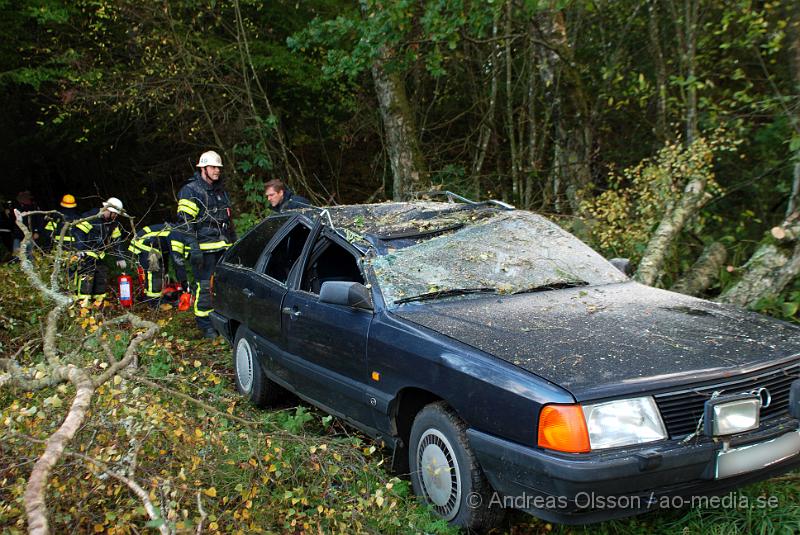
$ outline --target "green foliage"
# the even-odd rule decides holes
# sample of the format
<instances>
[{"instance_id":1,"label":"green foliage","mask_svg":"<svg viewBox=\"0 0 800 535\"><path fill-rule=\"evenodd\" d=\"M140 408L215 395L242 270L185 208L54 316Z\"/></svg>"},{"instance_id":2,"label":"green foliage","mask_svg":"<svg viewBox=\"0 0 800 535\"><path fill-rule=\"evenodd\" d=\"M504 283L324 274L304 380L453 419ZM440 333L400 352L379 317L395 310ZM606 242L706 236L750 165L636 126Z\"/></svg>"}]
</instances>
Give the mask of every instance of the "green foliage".
<instances>
[{"instance_id":1,"label":"green foliage","mask_svg":"<svg viewBox=\"0 0 800 535\"><path fill-rule=\"evenodd\" d=\"M306 424L314 419L313 415L303 406L298 406L292 414L285 412L279 413L278 422L279 427L292 434L297 434L301 432Z\"/></svg>"},{"instance_id":2,"label":"green foliage","mask_svg":"<svg viewBox=\"0 0 800 535\"><path fill-rule=\"evenodd\" d=\"M708 138L700 138L687 148L680 142L668 144L659 151L656 157L644 160L635 166L624 169L621 173L611 172L608 178L608 189L583 204L582 209L592 219L591 238L600 251L611 256L624 256L637 263L644 252L653 232L663 217L682 196L685 186L693 179L703 177L706 183L706 191L711 195L720 194L720 188L716 181L713 164L715 153L734 150L737 143L726 138L721 134L716 134ZM701 234L707 222L707 215L701 213L692 222L687 231Z\"/></svg>"},{"instance_id":3,"label":"green foliage","mask_svg":"<svg viewBox=\"0 0 800 535\"><path fill-rule=\"evenodd\" d=\"M168 351L157 349L155 354L152 357L148 365L148 374L153 377L164 377L168 375L172 368L172 356Z\"/></svg>"},{"instance_id":4,"label":"green foliage","mask_svg":"<svg viewBox=\"0 0 800 535\"><path fill-rule=\"evenodd\" d=\"M762 299L755 303L751 308L756 311L789 321L800 322L800 315L797 314L800 310L800 281L796 280L785 292L773 298L768 298Z\"/></svg>"}]
</instances>

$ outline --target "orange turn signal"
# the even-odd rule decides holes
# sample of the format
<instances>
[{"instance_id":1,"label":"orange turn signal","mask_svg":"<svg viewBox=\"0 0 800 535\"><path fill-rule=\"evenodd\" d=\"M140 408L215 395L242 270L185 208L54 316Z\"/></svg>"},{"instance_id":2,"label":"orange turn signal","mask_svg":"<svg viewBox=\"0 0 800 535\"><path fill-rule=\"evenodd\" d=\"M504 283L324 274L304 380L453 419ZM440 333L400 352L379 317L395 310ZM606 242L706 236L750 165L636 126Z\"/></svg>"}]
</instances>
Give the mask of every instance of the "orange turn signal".
<instances>
[{"instance_id":1,"label":"orange turn signal","mask_svg":"<svg viewBox=\"0 0 800 535\"><path fill-rule=\"evenodd\" d=\"M591 451L588 433L583 411L580 405L547 405L540 412L538 428L538 443L539 447L565 452L576 453L582 453Z\"/></svg>"}]
</instances>

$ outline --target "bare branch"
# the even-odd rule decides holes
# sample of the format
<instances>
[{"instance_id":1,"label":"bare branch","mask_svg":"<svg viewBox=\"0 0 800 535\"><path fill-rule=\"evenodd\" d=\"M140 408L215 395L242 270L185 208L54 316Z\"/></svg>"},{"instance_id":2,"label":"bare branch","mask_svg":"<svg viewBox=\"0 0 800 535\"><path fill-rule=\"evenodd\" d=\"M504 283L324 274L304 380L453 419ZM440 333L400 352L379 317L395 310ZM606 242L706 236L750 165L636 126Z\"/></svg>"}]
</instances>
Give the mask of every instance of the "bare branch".
<instances>
[{"instance_id":1,"label":"bare branch","mask_svg":"<svg viewBox=\"0 0 800 535\"><path fill-rule=\"evenodd\" d=\"M110 324L119 323L127 320L131 323L133 327L139 329L143 328L147 331L136 335L131 339L122 359L113 364L102 374L94 379L95 386L99 386L108 380L133 361L138 353L138 348L140 344L147 340L152 338L156 333L159 327L156 323L142 319L131 313L127 313L109 322Z\"/></svg>"},{"instance_id":2,"label":"bare branch","mask_svg":"<svg viewBox=\"0 0 800 535\"><path fill-rule=\"evenodd\" d=\"M199 522L196 530L196 534L199 535L202 533L204 525L205 519L208 517L202 506L201 494L199 490L196 495L197 497L198 511L201 516L200 522Z\"/></svg>"},{"instance_id":3,"label":"bare branch","mask_svg":"<svg viewBox=\"0 0 800 535\"><path fill-rule=\"evenodd\" d=\"M57 366L53 371L53 377L64 377L75 385L76 393L66 418L57 431L46 440L45 450L35 464L27 483L24 495L24 501L28 522L29 533L34 534L44 535L49 533L47 506L45 500L45 493L52 469L62 456L66 445L72 440L85 419L94 391L94 386L88 374L83 369L71 366Z\"/></svg>"}]
</instances>

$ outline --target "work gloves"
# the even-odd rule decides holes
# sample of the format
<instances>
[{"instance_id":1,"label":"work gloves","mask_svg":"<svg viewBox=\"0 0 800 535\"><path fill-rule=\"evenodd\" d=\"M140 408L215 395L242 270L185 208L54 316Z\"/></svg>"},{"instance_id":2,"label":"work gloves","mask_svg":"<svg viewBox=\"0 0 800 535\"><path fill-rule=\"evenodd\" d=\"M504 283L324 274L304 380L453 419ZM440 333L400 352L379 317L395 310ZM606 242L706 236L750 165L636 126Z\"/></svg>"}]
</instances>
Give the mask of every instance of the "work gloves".
<instances>
[{"instance_id":1,"label":"work gloves","mask_svg":"<svg viewBox=\"0 0 800 535\"><path fill-rule=\"evenodd\" d=\"M116 261L116 266L121 269L125 269L127 267L127 263L126 260L122 259Z\"/></svg>"}]
</instances>

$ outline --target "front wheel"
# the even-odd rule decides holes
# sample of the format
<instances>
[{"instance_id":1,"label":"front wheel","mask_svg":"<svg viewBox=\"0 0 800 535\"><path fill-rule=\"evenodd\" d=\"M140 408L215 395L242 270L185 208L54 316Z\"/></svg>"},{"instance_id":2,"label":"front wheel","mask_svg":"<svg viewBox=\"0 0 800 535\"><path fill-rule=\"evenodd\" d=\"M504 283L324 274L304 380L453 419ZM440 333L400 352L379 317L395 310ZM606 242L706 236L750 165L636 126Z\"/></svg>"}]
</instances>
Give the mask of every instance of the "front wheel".
<instances>
[{"instance_id":1,"label":"front wheel","mask_svg":"<svg viewBox=\"0 0 800 535\"><path fill-rule=\"evenodd\" d=\"M254 341L252 336L246 328L240 327L237 331L233 347L234 380L238 391L255 405L262 408L269 405L277 400L281 391L281 387L269 379L264 373L256 354Z\"/></svg>"},{"instance_id":2,"label":"front wheel","mask_svg":"<svg viewBox=\"0 0 800 535\"><path fill-rule=\"evenodd\" d=\"M454 525L471 530L482 531L498 524L502 519L505 511L497 504L492 505L492 489L485 477L469 445L466 435L466 424L448 407L442 402L429 405L422 409L415 418L410 434L409 461L412 484L415 494L432 507L436 514Z\"/></svg>"}]
</instances>

